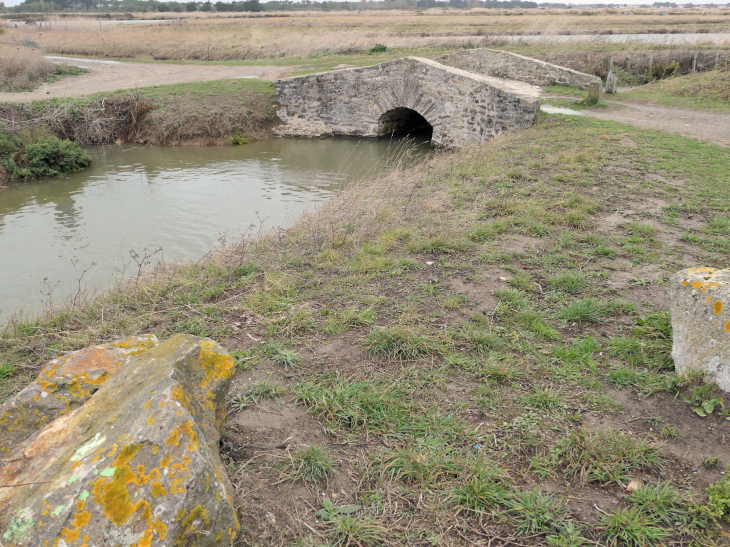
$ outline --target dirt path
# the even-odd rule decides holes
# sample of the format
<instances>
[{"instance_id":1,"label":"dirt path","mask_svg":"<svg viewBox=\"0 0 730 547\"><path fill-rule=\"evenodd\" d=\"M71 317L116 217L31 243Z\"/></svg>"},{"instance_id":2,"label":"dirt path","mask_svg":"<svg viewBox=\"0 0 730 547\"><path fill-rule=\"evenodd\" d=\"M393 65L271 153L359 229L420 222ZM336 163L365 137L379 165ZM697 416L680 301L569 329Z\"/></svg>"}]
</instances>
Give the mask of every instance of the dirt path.
<instances>
[{"instance_id":1,"label":"dirt path","mask_svg":"<svg viewBox=\"0 0 730 547\"><path fill-rule=\"evenodd\" d=\"M64 78L57 82L43 85L35 91L26 93L0 93L0 102L21 102L59 97L79 97L101 92L106 92L137 87L210 80L243 78L258 78L272 80L287 70L287 67L271 66L190 65L157 63L140 63L48 57L52 61L63 60L64 63L82 67L89 70L88 74Z\"/></svg>"},{"instance_id":2,"label":"dirt path","mask_svg":"<svg viewBox=\"0 0 730 547\"><path fill-rule=\"evenodd\" d=\"M558 113L567 113L621 122L643 128L656 130L685 136L714 143L724 147L730 147L730 114L694 110L618 101L609 101L607 108L591 109L567 112L570 109L559 109L566 111ZM569 97L560 97L552 95L542 95L541 98L550 98L573 99Z\"/></svg>"}]
</instances>

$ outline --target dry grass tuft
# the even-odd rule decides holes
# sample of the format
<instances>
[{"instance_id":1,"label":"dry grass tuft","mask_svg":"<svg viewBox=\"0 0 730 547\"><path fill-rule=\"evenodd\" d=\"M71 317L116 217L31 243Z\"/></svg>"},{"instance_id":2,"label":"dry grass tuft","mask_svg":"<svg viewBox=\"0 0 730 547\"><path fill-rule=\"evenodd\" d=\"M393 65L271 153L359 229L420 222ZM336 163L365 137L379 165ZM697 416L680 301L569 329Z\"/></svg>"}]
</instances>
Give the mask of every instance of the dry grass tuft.
<instances>
[{"instance_id":1,"label":"dry grass tuft","mask_svg":"<svg viewBox=\"0 0 730 547\"><path fill-rule=\"evenodd\" d=\"M42 57L42 53L37 50L31 50L24 47L19 47L14 50L7 47L0 51L0 91L9 91L13 92L31 90L54 74L55 70L54 65Z\"/></svg>"}]
</instances>

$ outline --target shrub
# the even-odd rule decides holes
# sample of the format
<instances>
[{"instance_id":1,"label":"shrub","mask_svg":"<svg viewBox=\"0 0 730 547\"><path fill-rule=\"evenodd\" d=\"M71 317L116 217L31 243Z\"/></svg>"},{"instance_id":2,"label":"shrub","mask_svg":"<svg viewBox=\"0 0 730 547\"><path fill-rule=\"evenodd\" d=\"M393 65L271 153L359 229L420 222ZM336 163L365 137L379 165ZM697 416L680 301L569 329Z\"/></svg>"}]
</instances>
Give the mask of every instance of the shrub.
<instances>
[{"instance_id":1,"label":"shrub","mask_svg":"<svg viewBox=\"0 0 730 547\"><path fill-rule=\"evenodd\" d=\"M7 170L10 180L14 181L57 176L67 173L78 171L90 164L91 160L88 155L77 143L48 136L30 136L30 138L16 137L7 137L0 142L0 164Z\"/></svg>"}]
</instances>

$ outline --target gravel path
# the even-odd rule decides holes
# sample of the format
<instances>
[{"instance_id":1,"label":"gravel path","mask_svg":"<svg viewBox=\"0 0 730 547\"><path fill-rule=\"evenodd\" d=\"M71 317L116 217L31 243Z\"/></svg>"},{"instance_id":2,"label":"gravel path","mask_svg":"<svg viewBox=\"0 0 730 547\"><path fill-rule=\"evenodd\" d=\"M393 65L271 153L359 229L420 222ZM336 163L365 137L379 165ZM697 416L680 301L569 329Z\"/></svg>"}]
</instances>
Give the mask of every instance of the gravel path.
<instances>
[{"instance_id":1,"label":"gravel path","mask_svg":"<svg viewBox=\"0 0 730 547\"><path fill-rule=\"evenodd\" d=\"M46 84L31 92L23 93L0 93L0 102L22 102L52 98L79 97L101 92L107 92L138 87L187 82L242 78L258 78L273 80L286 71L288 67L274 66L238 66L197 64L193 65L158 63L141 63L83 59L76 59L48 56L49 60L81 67L90 70L88 74L66 77L54 83Z\"/></svg>"},{"instance_id":2,"label":"gravel path","mask_svg":"<svg viewBox=\"0 0 730 547\"><path fill-rule=\"evenodd\" d=\"M581 110L572 110L568 108L543 106L543 111L555 113L585 116L621 122L638 127L672 133L710 142L725 147L730 147L730 114L659 106L650 104L609 101L607 108L601 108ZM541 98L554 98L574 100L574 98L555 95L543 94Z\"/></svg>"}]
</instances>

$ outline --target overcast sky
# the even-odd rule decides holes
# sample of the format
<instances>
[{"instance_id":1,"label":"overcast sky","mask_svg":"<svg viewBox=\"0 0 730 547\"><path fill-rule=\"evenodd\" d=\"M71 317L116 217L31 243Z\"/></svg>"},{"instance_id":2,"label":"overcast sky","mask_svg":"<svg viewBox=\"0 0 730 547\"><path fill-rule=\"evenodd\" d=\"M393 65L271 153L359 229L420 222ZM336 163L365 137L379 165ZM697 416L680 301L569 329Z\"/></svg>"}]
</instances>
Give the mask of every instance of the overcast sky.
<instances>
[{"instance_id":1,"label":"overcast sky","mask_svg":"<svg viewBox=\"0 0 730 547\"><path fill-rule=\"evenodd\" d=\"M599 4L618 3L616 0L585 0L579 2L575 1L572 3L579 4ZM621 4L641 5L642 4L651 4L654 0L649 1L647 0L642 1L640 0L628 0L620 3ZM12 7L20 4L24 0L4 0L6 6ZM694 4L706 4L711 2L707 2L694 0ZM724 1L722 2L715 2L716 4L723 5L729 5ZM545 0L531 0L540 3ZM570 3L569 0L564 0L564 3ZM676 2L681 5L684 1ZM219 0L210 0L214 3ZM177 0L183 2L187 0ZM231 0L222 0L226 2ZM668 0L672 2L677 0ZM264 2L267 0L262 0L260 1ZM661 1L668 1L666 0L658 0ZM730 0L727 0L729 4Z\"/></svg>"}]
</instances>

